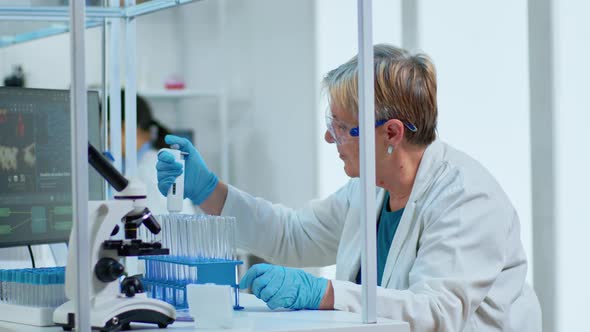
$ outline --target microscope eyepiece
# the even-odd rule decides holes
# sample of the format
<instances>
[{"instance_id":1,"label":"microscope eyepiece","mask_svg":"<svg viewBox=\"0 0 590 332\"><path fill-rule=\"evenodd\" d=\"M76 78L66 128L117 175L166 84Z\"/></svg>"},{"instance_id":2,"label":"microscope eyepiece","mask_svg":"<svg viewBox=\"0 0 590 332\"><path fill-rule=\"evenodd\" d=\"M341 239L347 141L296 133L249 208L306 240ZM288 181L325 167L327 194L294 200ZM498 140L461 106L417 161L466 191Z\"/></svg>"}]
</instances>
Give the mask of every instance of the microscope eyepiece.
<instances>
[{"instance_id":1,"label":"microscope eyepiece","mask_svg":"<svg viewBox=\"0 0 590 332\"><path fill-rule=\"evenodd\" d=\"M92 144L88 143L88 160L91 166L114 188L119 192L126 188L129 183L127 179L107 160L102 155Z\"/></svg>"}]
</instances>

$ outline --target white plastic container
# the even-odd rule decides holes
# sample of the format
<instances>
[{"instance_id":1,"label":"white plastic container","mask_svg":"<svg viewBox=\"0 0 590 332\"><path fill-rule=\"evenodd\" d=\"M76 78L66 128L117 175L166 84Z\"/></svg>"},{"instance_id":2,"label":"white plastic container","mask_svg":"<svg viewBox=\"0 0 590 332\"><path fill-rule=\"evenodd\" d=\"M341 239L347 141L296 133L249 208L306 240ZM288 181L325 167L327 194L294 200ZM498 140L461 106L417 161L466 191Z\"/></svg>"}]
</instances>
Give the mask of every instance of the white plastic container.
<instances>
[{"instance_id":1,"label":"white plastic container","mask_svg":"<svg viewBox=\"0 0 590 332\"><path fill-rule=\"evenodd\" d=\"M199 329L228 329L233 328L233 302L232 297L233 293L231 287L226 285L204 284L189 284L187 287L187 298L189 309L189 313L193 318L195 322L195 326Z\"/></svg>"},{"instance_id":2,"label":"white plastic container","mask_svg":"<svg viewBox=\"0 0 590 332\"><path fill-rule=\"evenodd\" d=\"M185 164L182 152L174 147L170 148L164 148L159 150L159 154L164 151L168 152L173 155L176 161L182 164L183 172L176 180L172 185L169 190L167 196L167 208L170 213L176 213L181 212L183 208L184 190L184 170Z\"/></svg>"}]
</instances>

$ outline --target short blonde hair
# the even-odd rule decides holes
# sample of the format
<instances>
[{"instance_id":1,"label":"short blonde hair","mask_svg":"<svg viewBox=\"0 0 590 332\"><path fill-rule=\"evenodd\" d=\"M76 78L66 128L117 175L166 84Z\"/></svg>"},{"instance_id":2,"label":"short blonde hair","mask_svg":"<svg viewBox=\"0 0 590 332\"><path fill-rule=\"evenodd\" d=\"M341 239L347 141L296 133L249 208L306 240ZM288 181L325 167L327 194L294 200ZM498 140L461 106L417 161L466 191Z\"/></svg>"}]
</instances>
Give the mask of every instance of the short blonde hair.
<instances>
[{"instance_id":1,"label":"short blonde hair","mask_svg":"<svg viewBox=\"0 0 590 332\"><path fill-rule=\"evenodd\" d=\"M437 113L436 84L436 74L434 65L428 56L424 54L411 54L403 49L384 44L374 45L375 95L375 104L376 120L398 119L406 123L412 123L417 129L415 133L410 130L405 130L405 137L408 142L418 145L428 145L436 139ZM358 68L357 55L350 60L327 74L323 80L323 85L328 93L330 105L344 109L358 117Z\"/></svg>"}]
</instances>

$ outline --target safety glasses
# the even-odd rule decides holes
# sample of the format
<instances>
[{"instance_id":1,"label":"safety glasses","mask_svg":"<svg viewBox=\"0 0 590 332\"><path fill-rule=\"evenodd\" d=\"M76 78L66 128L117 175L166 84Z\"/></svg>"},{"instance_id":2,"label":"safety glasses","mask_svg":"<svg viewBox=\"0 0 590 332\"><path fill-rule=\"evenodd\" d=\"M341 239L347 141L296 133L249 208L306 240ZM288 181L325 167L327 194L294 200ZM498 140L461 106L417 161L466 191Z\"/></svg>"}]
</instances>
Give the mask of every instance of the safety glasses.
<instances>
[{"instance_id":1,"label":"safety glasses","mask_svg":"<svg viewBox=\"0 0 590 332\"><path fill-rule=\"evenodd\" d=\"M327 129L334 140L338 145L344 144L355 138L359 136L360 132L359 131L359 126L353 127L343 121L336 119L332 117L330 112L328 111L325 116ZM413 132L417 132L417 127L413 124L409 122L402 121L407 129ZM386 123L389 120L379 120L375 122L375 128L379 127Z\"/></svg>"}]
</instances>

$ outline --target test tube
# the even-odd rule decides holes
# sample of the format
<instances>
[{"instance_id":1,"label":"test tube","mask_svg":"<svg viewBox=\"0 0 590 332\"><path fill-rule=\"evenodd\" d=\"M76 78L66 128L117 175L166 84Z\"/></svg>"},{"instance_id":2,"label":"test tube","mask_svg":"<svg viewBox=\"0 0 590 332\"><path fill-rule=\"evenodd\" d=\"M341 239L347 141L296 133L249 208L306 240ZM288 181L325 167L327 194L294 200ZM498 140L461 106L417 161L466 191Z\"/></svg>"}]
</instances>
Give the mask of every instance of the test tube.
<instances>
[{"instance_id":1,"label":"test tube","mask_svg":"<svg viewBox=\"0 0 590 332\"><path fill-rule=\"evenodd\" d=\"M5 282L5 270L0 270L0 303L6 303L5 300L5 293L6 289Z\"/></svg>"},{"instance_id":2,"label":"test tube","mask_svg":"<svg viewBox=\"0 0 590 332\"><path fill-rule=\"evenodd\" d=\"M199 216L194 215L190 220L189 231L189 235L191 247L191 259L200 259L201 254L200 249L200 236L198 227L199 225ZM196 282L197 277L196 272L196 268L191 266L190 271L190 282ZM186 293L185 296L186 298Z\"/></svg>"},{"instance_id":3,"label":"test tube","mask_svg":"<svg viewBox=\"0 0 590 332\"><path fill-rule=\"evenodd\" d=\"M206 243L207 241L205 233L205 229L206 217L201 215L198 217L197 232L198 236L199 254L199 258L203 260L206 259L207 255L207 247Z\"/></svg>"},{"instance_id":4,"label":"test tube","mask_svg":"<svg viewBox=\"0 0 590 332\"><path fill-rule=\"evenodd\" d=\"M163 219L164 229L165 231L162 236L163 238L163 244L165 247L170 249L171 255L173 249L171 245L171 229L169 216L164 216ZM163 265L162 266L162 271L164 274L164 278L167 279L171 279L172 277L172 272L169 265L163 262L159 264Z\"/></svg>"},{"instance_id":5,"label":"test tube","mask_svg":"<svg viewBox=\"0 0 590 332\"><path fill-rule=\"evenodd\" d=\"M67 302L67 300L65 290L65 267L62 267L60 272L59 279L59 290L61 298L62 299L60 304L63 303Z\"/></svg>"},{"instance_id":6,"label":"test tube","mask_svg":"<svg viewBox=\"0 0 590 332\"><path fill-rule=\"evenodd\" d=\"M213 244L213 258L217 260L220 256L221 246L220 225L219 220L220 222L220 217L212 216L211 217L211 223L212 237L214 241Z\"/></svg>"},{"instance_id":7,"label":"test tube","mask_svg":"<svg viewBox=\"0 0 590 332\"><path fill-rule=\"evenodd\" d=\"M155 267L155 261L149 259L144 261L145 267L145 274L146 278L153 279L158 277L157 269ZM161 244L161 239L160 239L163 229L161 229L160 233L156 234L152 234L152 233L148 231L146 227L143 227L144 233L147 234L145 239L149 242L160 242ZM155 216L157 220L162 228L162 221L161 216Z\"/></svg>"},{"instance_id":8,"label":"test tube","mask_svg":"<svg viewBox=\"0 0 590 332\"><path fill-rule=\"evenodd\" d=\"M174 255L174 251L175 249L173 243L173 238L174 234L173 233L171 216L167 214L164 218L164 223L166 232L163 236L165 244L166 242L166 247L170 249L170 255ZM165 262L161 262L162 268L165 273L164 278L166 280L174 280L174 267L169 263ZM168 301L173 298L172 289L169 287L165 287L163 290L163 294L164 298Z\"/></svg>"},{"instance_id":9,"label":"test tube","mask_svg":"<svg viewBox=\"0 0 590 332\"><path fill-rule=\"evenodd\" d=\"M217 255L216 259L223 259L224 253L224 234L225 218L220 216L216 216L218 217L215 217L217 244Z\"/></svg>"},{"instance_id":10,"label":"test tube","mask_svg":"<svg viewBox=\"0 0 590 332\"><path fill-rule=\"evenodd\" d=\"M192 238L190 233L191 229L192 220L193 220L191 215L184 215L182 220L183 224L181 228L184 240L184 244L183 248L184 252L184 259L188 262L192 258L193 248L194 239ZM187 281L191 280L191 274L192 268L187 265L184 266L185 272L185 277Z\"/></svg>"},{"instance_id":11,"label":"test tube","mask_svg":"<svg viewBox=\"0 0 590 332\"><path fill-rule=\"evenodd\" d=\"M23 286L22 288L23 280L22 282L23 276L23 271L21 270L17 270L16 273L15 284L17 291L15 294L16 296L16 304L20 304L19 305L23 303Z\"/></svg>"},{"instance_id":12,"label":"test tube","mask_svg":"<svg viewBox=\"0 0 590 332\"><path fill-rule=\"evenodd\" d=\"M178 238L177 225L175 215L170 214L168 217L170 228L169 236L170 242L170 256L178 256ZM178 266L175 264L168 264L170 268L171 273L170 280L176 280L178 277Z\"/></svg>"},{"instance_id":13,"label":"test tube","mask_svg":"<svg viewBox=\"0 0 590 332\"><path fill-rule=\"evenodd\" d=\"M219 246L218 259L226 259L228 248L227 250L228 245L227 240L227 222L225 217L217 217L217 225L219 241Z\"/></svg>"},{"instance_id":14,"label":"test tube","mask_svg":"<svg viewBox=\"0 0 590 332\"><path fill-rule=\"evenodd\" d=\"M203 256L205 260L207 260L211 258L211 242L212 242L210 234L210 225L209 218L208 216L204 216L202 220L200 234L201 232L201 238L203 242Z\"/></svg>"},{"instance_id":15,"label":"test tube","mask_svg":"<svg viewBox=\"0 0 590 332\"><path fill-rule=\"evenodd\" d=\"M5 295L5 303L11 303L11 271L7 270L8 271L5 271Z\"/></svg>"},{"instance_id":16,"label":"test tube","mask_svg":"<svg viewBox=\"0 0 590 332\"><path fill-rule=\"evenodd\" d=\"M222 217L222 223L221 227L222 231L222 244L221 259L226 260L228 259L229 247L229 238L228 233L229 225L228 218L226 217Z\"/></svg>"},{"instance_id":17,"label":"test tube","mask_svg":"<svg viewBox=\"0 0 590 332\"><path fill-rule=\"evenodd\" d=\"M190 217L190 220L187 232L189 240L189 245L190 251L189 256L192 258L197 258L199 255L199 251L198 247L199 243L198 232L198 216L194 215Z\"/></svg>"},{"instance_id":18,"label":"test tube","mask_svg":"<svg viewBox=\"0 0 590 332\"><path fill-rule=\"evenodd\" d=\"M36 290L36 294L35 298L38 298L37 306L42 307L51 307L55 305L56 299L55 300L56 295L53 291L54 285L57 281L57 272L46 270L37 275L35 282Z\"/></svg>"},{"instance_id":19,"label":"test tube","mask_svg":"<svg viewBox=\"0 0 590 332\"><path fill-rule=\"evenodd\" d=\"M199 222L199 217L198 215L194 215L191 220L190 229L190 235L192 247L192 251L191 256L194 259L199 259L200 255L201 255L200 250L200 240L198 224Z\"/></svg>"},{"instance_id":20,"label":"test tube","mask_svg":"<svg viewBox=\"0 0 590 332\"><path fill-rule=\"evenodd\" d=\"M236 259L236 226L237 226L235 217L228 217L228 238L229 252L228 259L232 260Z\"/></svg>"},{"instance_id":21,"label":"test tube","mask_svg":"<svg viewBox=\"0 0 590 332\"><path fill-rule=\"evenodd\" d=\"M232 235L231 237L232 231L232 218L234 217L226 217L225 235L226 247L225 259L228 260L232 260L233 255L232 244Z\"/></svg>"},{"instance_id":22,"label":"test tube","mask_svg":"<svg viewBox=\"0 0 590 332\"><path fill-rule=\"evenodd\" d=\"M201 254L201 258L204 260L207 259L208 255L208 244L207 246L208 239L206 235L207 227L206 228L207 220L206 216L200 216L199 220L198 229L199 238Z\"/></svg>"},{"instance_id":23,"label":"test tube","mask_svg":"<svg viewBox=\"0 0 590 332\"><path fill-rule=\"evenodd\" d=\"M179 254L182 261L184 261L189 256L188 241L189 240L187 232L187 219L189 219L189 216L184 214L179 214L177 219L178 225ZM178 279L183 281L188 279L188 270L186 265L179 264L181 274Z\"/></svg>"},{"instance_id":24,"label":"test tube","mask_svg":"<svg viewBox=\"0 0 590 332\"><path fill-rule=\"evenodd\" d=\"M26 276L25 282L24 286L26 290L25 299L25 305L30 306L40 306L42 303L42 298L40 290L40 274L36 273L33 271L27 271Z\"/></svg>"},{"instance_id":25,"label":"test tube","mask_svg":"<svg viewBox=\"0 0 590 332\"><path fill-rule=\"evenodd\" d=\"M209 216L209 235L211 240L210 245L211 243L211 257L212 259L216 259L218 255L219 242L218 231L217 218L214 216Z\"/></svg>"},{"instance_id":26,"label":"test tube","mask_svg":"<svg viewBox=\"0 0 590 332\"><path fill-rule=\"evenodd\" d=\"M26 294L26 293L28 289L25 289L23 286L25 282L26 276L26 271L24 270L18 270L18 278L17 282L18 292L18 300L17 304L22 305L26 303L26 298L28 294Z\"/></svg>"},{"instance_id":27,"label":"test tube","mask_svg":"<svg viewBox=\"0 0 590 332\"><path fill-rule=\"evenodd\" d=\"M181 262L185 260L188 255L187 245L186 220L188 216L184 214L177 214L176 217L177 229L178 251L178 257ZM179 274L175 283L175 306L181 305L183 297L182 289L178 286L183 284L188 278L188 270L186 265L182 264L176 264Z\"/></svg>"}]
</instances>

